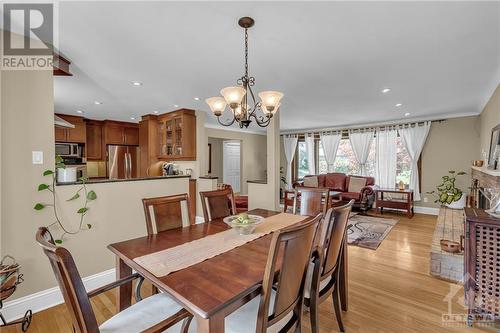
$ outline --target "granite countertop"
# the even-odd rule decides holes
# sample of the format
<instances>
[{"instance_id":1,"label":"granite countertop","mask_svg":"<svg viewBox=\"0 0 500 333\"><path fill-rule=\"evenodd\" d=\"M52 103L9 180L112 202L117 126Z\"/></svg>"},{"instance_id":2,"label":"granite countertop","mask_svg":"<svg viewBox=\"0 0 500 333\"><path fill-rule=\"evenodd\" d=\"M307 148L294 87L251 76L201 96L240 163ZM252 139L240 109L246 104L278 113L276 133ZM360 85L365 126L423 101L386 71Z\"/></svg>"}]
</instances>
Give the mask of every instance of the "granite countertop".
<instances>
[{"instance_id":1,"label":"granite countertop","mask_svg":"<svg viewBox=\"0 0 500 333\"><path fill-rule=\"evenodd\" d=\"M206 176L200 176L199 179L218 179L218 177L216 176L204 175Z\"/></svg>"},{"instance_id":2,"label":"granite countertop","mask_svg":"<svg viewBox=\"0 0 500 333\"><path fill-rule=\"evenodd\" d=\"M123 179L112 179L104 178L94 179L90 179L85 183L88 184L108 183L119 182L142 181L149 180L158 180L176 178L189 178L192 176L186 175L168 175L168 176L146 177L133 178ZM80 181L72 182L59 183L55 184L58 186L71 185L75 185L82 184L81 180Z\"/></svg>"}]
</instances>

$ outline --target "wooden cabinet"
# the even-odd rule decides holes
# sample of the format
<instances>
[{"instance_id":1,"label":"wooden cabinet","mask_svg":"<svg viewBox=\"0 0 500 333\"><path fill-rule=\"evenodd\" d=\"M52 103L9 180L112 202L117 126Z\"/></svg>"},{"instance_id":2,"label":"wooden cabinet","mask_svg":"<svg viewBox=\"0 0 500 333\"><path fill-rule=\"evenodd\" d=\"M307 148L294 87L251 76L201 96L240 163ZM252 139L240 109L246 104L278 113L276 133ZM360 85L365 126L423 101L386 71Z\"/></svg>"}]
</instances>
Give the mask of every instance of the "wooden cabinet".
<instances>
[{"instance_id":1,"label":"wooden cabinet","mask_svg":"<svg viewBox=\"0 0 500 333\"><path fill-rule=\"evenodd\" d=\"M86 141L86 125L84 121L83 117L64 115L58 114L58 116L67 121L75 126L74 128L66 128L55 126L55 141L58 142L83 143L87 142Z\"/></svg>"},{"instance_id":2,"label":"wooden cabinet","mask_svg":"<svg viewBox=\"0 0 500 333\"><path fill-rule=\"evenodd\" d=\"M139 128L137 124L133 123L122 122L112 121L105 121L103 126L104 140L106 145L110 144L113 145L139 145Z\"/></svg>"},{"instance_id":3,"label":"wooden cabinet","mask_svg":"<svg viewBox=\"0 0 500 333\"><path fill-rule=\"evenodd\" d=\"M88 120L86 122L86 154L87 160L104 160L103 150L102 131L102 121Z\"/></svg>"},{"instance_id":4,"label":"wooden cabinet","mask_svg":"<svg viewBox=\"0 0 500 333\"><path fill-rule=\"evenodd\" d=\"M181 109L176 111L164 114L158 117L158 158L165 160L196 160L196 116L194 110L185 109Z\"/></svg>"}]
</instances>

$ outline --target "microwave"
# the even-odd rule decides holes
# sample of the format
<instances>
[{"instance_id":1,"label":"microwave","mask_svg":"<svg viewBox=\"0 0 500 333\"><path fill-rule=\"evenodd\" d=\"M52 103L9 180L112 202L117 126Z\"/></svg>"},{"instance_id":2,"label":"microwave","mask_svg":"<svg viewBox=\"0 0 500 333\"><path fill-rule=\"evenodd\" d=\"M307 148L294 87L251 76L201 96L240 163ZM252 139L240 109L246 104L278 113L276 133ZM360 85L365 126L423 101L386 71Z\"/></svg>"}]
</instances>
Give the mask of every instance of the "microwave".
<instances>
[{"instance_id":1,"label":"microwave","mask_svg":"<svg viewBox=\"0 0 500 333\"><path fill-rule=\"evenodd\" d=\"M69 143L56 143L55 146L55 152L56 156L58 155L64 158L66 157L81 158L83 157L83 146L77 145L79 144Z\"/></svg>"}]
</instances>

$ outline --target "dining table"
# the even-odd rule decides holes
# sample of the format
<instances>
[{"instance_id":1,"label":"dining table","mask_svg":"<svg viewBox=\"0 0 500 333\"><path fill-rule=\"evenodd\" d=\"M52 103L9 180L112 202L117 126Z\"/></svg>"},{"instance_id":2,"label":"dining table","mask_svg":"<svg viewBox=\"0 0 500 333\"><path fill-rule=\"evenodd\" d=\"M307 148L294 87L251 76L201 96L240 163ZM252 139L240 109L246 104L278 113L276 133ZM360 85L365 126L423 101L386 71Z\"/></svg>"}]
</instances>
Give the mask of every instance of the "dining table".
<instances>
[{"instance_id":1,"label":"dining table","mask_svg":"<svg viewBox=\"0 0 500 333\"><path fill-rule=\"evenodd\" d=\"M262 282L272 237L271 233L198 263L163 276L157 276L141 265L137 263L136 258L179 246L230 229L223 219L216 219L212 221L164 231L151 235L128 240L108 245L108 249L116 255L116 275L117 279L131 275L134 270L163 292L168 294L193 315L197 323L197 332L210 333L224 333L224 318L252 299L260 294ZM117 307L120 312L130 306L132 297L132 282L119 287L117 293ZM339 283L342 308L347 310L347 263L342 259L341 276ZM267 218L281 213L280 212L262 209L248 210L248 214L257 215ZM344 246L345 253L348 247Z\"/></svg>"}]
</instances>

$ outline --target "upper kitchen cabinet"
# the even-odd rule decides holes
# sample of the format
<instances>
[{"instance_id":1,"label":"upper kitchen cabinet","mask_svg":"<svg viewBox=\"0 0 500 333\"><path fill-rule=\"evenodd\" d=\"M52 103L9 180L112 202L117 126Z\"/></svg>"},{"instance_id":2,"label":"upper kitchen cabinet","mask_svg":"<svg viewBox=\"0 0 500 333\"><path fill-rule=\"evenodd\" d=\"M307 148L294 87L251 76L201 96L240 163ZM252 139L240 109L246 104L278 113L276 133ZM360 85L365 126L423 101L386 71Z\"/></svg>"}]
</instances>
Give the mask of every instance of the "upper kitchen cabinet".
<instances>
[{"instance_id":1,"label":"upper kitchen cabinet","mask_svg":"<svg viewBox=\"0 0 500 333\"><path fill-rule=\"evenodd\" d=\"M74 128L67 128L56 126L55 129L55 141L58 142L83 143L87 142L86 141L86 125L82 117L66 115L58 114L59 117L65 120L75 126Z\"/></svg>"},{"instance_id":2,"label":"upper kitchen cabinet","mask_svg":"<svg viewBox=\"0 0 500 333\"><path fill-rule=\"evenodd\" d=\"M181 109L179 110L163 114L158 117L159 124L158 125L158 158L164 160L196 160L196 116L194 110L186 109Z\"/></svg>"},{"instance_id":3,"label":"upper kitchen cabinet","mask_svg":"<svg viewBox=\"0 0 500 333\"><path fill-rule=\"evenodd\" d=\"M103 122L94 120L86 120L86 140L87 160L103 160L104 158L103 154L102 133Z\"/></svg>"},{"instance_id":4,"label":"upper kitchen cabinet","mask_svg":"<svg viewBox=\"0 0 500 333\"><path fill-rule=\"evenodd\" d=\"M139 128L137 124L133 123L122 122L114 121L104 121L103 130L105 145L139 145Z\"/></svg>"}]
</instances>

